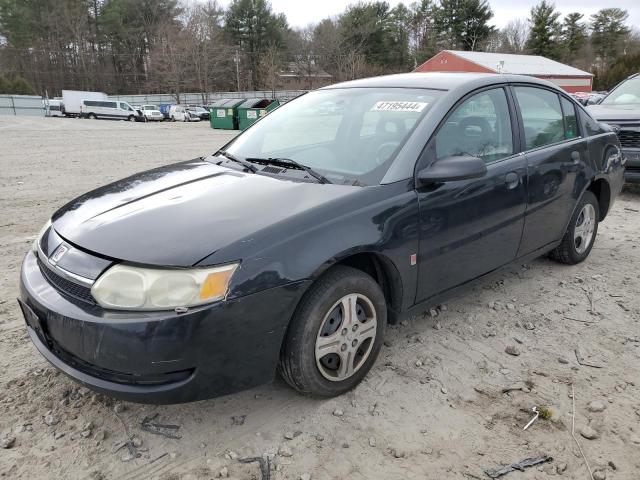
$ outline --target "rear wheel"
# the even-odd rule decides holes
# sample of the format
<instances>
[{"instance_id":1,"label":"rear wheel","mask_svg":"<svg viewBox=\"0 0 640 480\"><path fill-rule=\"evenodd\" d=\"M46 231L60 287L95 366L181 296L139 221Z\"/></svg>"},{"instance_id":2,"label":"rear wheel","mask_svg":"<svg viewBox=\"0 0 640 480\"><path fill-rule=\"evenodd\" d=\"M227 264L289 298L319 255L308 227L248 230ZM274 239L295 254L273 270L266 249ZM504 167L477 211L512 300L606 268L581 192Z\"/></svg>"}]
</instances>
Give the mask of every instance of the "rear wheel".
<instances>
[{"instance_id":1,"label":"rear wheel","mask_svg":"<svg viewBox=\"0 0 640 480\"><path fill-rule=\"evenodd\" d=\"M586 191L579 202L560 245L550 253L550 257L562 263L569 264L576 264L582 262L589 254L592 248L597 234L599 205L597 198L591 191Z\"/></svg>"},{"instance_id":2,"label":"rear wheel","mask_svg":"<svg viewBox=\"0 0 640 480\"><path fill-rule=\"evenodd\" d=\"M88 119L97 119L97 116L93 113L89 113L87 116Z\"/></svg>"},{"instance_id":3,"label":"rear wheel","mask_svg":"<svg viewBox=\"0 0 640 480\"><path fill-rule=\"evenodd\" d=\"M133 122L135 121L135 116L131 115L128 117L128 121Z\"/></svg>"},{"instance_id":4,"label":"rear wheel","mask_svg":"<svg viewBox=\"0 0 640 480\"><path fill-rule=\"evenodd\" d=\"M286 382L301 393L321 397L329 397L339 395L355 387L366 375L375 361L380 349L386 325L386 303L382 290L373 278L361 271L350 267L339 266L333 268L319 279L303 297L289 328L281 352L279 371Z\"/></svg>"}]
</instances>

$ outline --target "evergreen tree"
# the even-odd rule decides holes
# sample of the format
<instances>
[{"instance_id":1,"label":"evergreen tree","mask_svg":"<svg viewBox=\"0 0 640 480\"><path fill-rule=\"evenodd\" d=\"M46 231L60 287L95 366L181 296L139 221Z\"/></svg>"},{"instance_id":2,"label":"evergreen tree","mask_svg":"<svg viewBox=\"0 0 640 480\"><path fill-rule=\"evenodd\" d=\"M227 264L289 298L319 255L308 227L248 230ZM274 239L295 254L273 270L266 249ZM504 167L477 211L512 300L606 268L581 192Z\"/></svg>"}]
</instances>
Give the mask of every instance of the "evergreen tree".
<instances>
[{"instance_id":1,"label":"evergreen tree","mask_svg":"<svg viewBox=\"0 0 640 480\"><path fill-rule=\"evenodd\" d=\"M442 46L447 48L467 50L476 50L481 42L494 32L495 28L487 23L494 16L487 0L441 0L436 16L436 23Z\"/></svg>"},{"instance_id":2,"label":"evergreen tree","mask_svg":"<svg viewBox=\"0 0 640 480\"><path fill-rule=\"evenodd\" d=\"M623 39L629 33L629 29L625 24L628 18L628 11L617 8L605 8L591 16L591 40L596 54L599 55L604 66L608 65L620 51Z\"/></svg>"},{"instance_id":3,"label":"evergreen tree","mask_svg":"<svg viewBox=\"0 0 640 480\"><path fill-rule=\"evenodd\" d=\"M531 8L531 16L529 20L531 27L527 44L527 49L531 54L538 55L554 59L559 59L559 47L558 38L561 28L558 20L560 13L555 11L555 6L545 0L543 0L537 5Z\"/></svg>"},{"instance_id":4,"label":"evergreen tree","mask_svg":"<svg viewBox=\"0 0 640 480\"><path fill-rule=\"evenodd\" d=\"M567 15L564 19L562 29L562 41L564 52L563 56L566 62L570 62L574 60L577 54L585 45L587 37L585 24L580 22L584 15L578 12L574 12Z\"/></svg>"}]
</instances>

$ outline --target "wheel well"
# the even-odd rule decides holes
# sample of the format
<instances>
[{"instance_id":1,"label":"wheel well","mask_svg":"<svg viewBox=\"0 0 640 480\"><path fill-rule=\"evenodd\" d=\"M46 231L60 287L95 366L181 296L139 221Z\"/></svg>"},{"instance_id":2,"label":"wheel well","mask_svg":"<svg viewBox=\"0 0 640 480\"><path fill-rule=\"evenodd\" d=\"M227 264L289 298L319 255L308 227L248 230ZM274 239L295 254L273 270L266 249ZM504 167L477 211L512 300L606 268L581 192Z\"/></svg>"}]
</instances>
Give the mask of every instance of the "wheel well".
<instances>
[{"instance_id":1,"label":"wheel well","mask_svg":"<svg viewBox=\"0 0 640 480\"><path fill-rule=\"evenodd\" d=\"M603 221L608 212L610 206L610 202L611 194L610 187L607 181L603 179L593 180L587 189L595 195L598 200L599 206L599 221Z\"/></svg>"},{"instance_id":2,"label":"wheel well","mask_svg":"<svg viewBox=\"0 0 640 480\"><path fill-rule=\"evenodd\" d=\"M379 284L384 294L388 309L388 316L389 323L397 323L402 301L402 288L401 279L397 270L391 261L384 257L373 253L360 253L344 258L334 265L345 265L360 270L369 275Z\"/></svg>"}]
</instances>

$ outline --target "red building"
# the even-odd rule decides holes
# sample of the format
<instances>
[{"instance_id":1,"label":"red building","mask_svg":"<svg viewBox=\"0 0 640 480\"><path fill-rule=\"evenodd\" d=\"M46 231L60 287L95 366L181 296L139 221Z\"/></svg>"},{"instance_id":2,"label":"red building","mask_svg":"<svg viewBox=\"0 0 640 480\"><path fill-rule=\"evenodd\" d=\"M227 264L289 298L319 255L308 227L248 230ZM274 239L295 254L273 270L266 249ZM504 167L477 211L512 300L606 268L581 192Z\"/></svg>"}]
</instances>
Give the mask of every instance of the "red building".
<instances>
[{"instance_id":1,"label":"red building","mask_svg":"<svg viewBox=\"0 0 640 480\"><path fill-rule=\"evenodd\" d=\"M479 52L443 50L439 53L415 69L414 72L476 72L514 74L528 75L550 81L570 93L592 91L593 74L578 69L540 56Z\"/></svg>"}]
</instances>

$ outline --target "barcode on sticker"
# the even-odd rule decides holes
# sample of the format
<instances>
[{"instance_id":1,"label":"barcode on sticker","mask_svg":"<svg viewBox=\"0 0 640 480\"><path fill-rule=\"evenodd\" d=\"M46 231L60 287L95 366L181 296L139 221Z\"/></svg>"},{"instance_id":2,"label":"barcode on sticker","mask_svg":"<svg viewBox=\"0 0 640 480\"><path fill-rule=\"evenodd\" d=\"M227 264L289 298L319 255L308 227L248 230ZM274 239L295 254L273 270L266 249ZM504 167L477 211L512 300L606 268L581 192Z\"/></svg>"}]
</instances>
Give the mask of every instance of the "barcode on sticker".
<instances>
[{"instance_id":1,"label":"barcode on sticker","mask_svg":"<svg viewBox=\"0 0 640 480\"><path fill-rule=\"evenodd\" d=\"M421 112L429 103L423 102L416 102L394 101L382 101L376 103L371 110L374 111L387 111L410 112Z\"/></svg>"}]
</instances>

